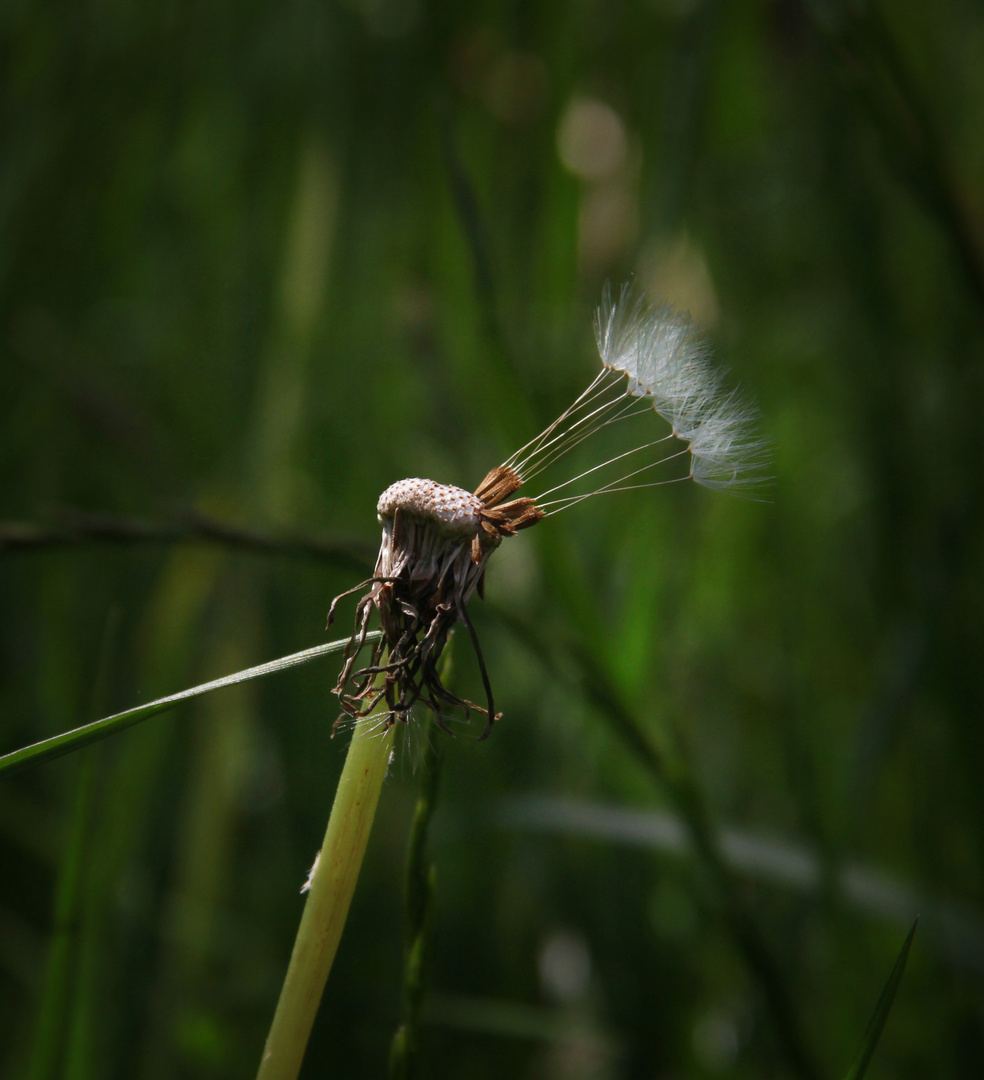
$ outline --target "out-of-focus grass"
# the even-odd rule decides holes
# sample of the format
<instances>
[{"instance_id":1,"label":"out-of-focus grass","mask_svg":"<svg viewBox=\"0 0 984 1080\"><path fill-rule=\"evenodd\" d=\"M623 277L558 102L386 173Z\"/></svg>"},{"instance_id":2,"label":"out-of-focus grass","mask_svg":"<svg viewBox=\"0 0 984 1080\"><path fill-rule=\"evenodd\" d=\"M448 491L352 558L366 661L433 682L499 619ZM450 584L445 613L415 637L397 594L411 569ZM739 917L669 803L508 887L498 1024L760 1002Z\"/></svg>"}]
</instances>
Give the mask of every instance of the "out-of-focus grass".
<instances>
[{"instance_id":1,"label":"out-of-focus grass","mask_svg":"<svg viewBox=\"0 0 984 1080\"><path fill-rule=\"evenodd\" d=\"M0 112L0 477L3 520L42 527L61 522L179 520L186 510L231 529L201 548L175 538L0 551L0 753L64 732L86 717L108 612L121 620L102 716L320 641L328 602L360 573L336 559L233 542L236 536L355 537L372 553L377 493L399 477L419 475L470 487L579 393L594 361L589 320L604 281L628 277L695 312L733 377L759 400L777 474L769 505L682 487L591 501L502 546L488 580L489 607L473 609L504 718L489 743L449 739L432 830L435 885L430 974L417 1045L424 1076L789 1076L795 1067L708 859L577 837L480 827L504 798L537 797L680 815L680 791L692 793L708 826L800 843L815 856L817 888L787 891L728 861L728 886L778 974L813 1070L838 1075L871 1011L871 972L888 971L898 948L896 919L864 916L841 893L842 868L859 864L978 924L984 878L980 652L982 312L979 287L983 19L969 2L884 4L883 23L838 3L425 7L400 0L199 10L78 6L60 16L29 0L0 16L4 79ZM300 914L299 890L321 837L343 754L329 737L335 714L325 671L308 667L197 703L113 739L98 756L62 1077L240 1076L253 1074ZM25 1075L56 918L56 882L73 849L77 763L69 758L0 782L0 1075ZM395 765L309 1054L309 1074L381 1075L400 1012L402 867L417 782L409 765ZM869 1075L975 1077L983 1056L980 970L959 962L929 912ZM649 745L672 755L669 787L611 719L627 709ZM467 694L479 676L462 648L455 681Z\"/></svg>"}]
</instances>

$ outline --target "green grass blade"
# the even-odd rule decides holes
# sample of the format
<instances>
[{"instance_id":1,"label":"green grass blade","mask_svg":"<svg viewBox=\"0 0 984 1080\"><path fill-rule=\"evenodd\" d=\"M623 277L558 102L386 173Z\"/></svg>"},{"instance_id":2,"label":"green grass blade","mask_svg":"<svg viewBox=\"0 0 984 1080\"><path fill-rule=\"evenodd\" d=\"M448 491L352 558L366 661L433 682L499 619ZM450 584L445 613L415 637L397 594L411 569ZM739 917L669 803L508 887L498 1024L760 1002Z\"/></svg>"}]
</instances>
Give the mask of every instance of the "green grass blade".
<instances>
[{"instance_id":1,"label":"green grass blade","mask_svg":"<svg viewBox=\"0 0 984 1080\"><path fill-rule=\"evenodd\" d=\"M860 1080L865 1074L886 1022L904 972L911 945L919 921L917 916L907 936L887 982L881 994L856 1055L846 1075L844 1080Z\"/></svg>"},{"instance_id":2,"label":"green grass blade","mask_svg":"<svg viewBox=\"0 0 984 1080\"><path fill-rule=\"evenodd\" d=\"M177 693L93 722L20 749L0 757L0 776L57 758L170 709L185 700L240 683L279 672L343 650L349 642L347 638L316 646L182 691ZM366 641L376 640L380 635L377 630L366 635Z\"/></svg>"},{"instance_id":3,"label":"green grass blade","mask_svg":"<svg viewBox=\"0 0 984 1080\"><path fill-rule=\"evenodd\" d=\"M64 1075L68 1034L78 995L79 948L85 921L84 910L91 863L91 851L96 813L97 751L80 755L73 807L67 821L67 835L56 884L53 915L33 1041L25 1075L28 1080L53 1080ZM113 608L107 618L101 641L92 692L86 713L96 718L105 707L107 686L119 629L119 611Z\"/></svg>"}]
</instances>

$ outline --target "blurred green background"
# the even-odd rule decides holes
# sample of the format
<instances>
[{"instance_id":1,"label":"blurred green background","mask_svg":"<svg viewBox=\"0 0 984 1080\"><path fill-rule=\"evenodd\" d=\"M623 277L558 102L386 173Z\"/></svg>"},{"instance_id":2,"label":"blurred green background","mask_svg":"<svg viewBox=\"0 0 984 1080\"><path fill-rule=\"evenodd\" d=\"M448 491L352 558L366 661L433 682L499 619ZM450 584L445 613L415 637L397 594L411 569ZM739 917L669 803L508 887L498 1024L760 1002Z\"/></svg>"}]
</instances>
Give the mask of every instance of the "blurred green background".
<instances>
[{"instance_id":1,"label":"blurred green background","mask_svg":"<svg viewBox=\"0 0 984 1080\"><path fill-rule=\"evenodd\" d=\"M0 752L321 640L329 599L367 575L378 541L374 501L391 481L415 475L470 487L582 390L597 364L590 321L604 283L628 280L691 311L736 381L757 399L774 452L771 502L738 500L686 484L590 501L505 544L491 565L487 602L471 605L504 718L489 742L448 738L428 848L435 886L417 1073L423 1077L572 1079L843 1076L913 917L923 920L871 1077L984 1076L984 700L982 654L984 11L970 0L864 5L835 0L465 3L377 0L199 5L9 0L0 13L0 484ZM0 782L0 1075L13 1078L252 1077L301 913L300 887L320 842L345 746L330 739L337 661L330 660L203 699L85 751ZM406 757L394 765L303 1075L382 1077L402 998L403 861L419 776ZM459 640L453 680L460 693L482 695L471 651Z\"/></svg>"}]
</instances>

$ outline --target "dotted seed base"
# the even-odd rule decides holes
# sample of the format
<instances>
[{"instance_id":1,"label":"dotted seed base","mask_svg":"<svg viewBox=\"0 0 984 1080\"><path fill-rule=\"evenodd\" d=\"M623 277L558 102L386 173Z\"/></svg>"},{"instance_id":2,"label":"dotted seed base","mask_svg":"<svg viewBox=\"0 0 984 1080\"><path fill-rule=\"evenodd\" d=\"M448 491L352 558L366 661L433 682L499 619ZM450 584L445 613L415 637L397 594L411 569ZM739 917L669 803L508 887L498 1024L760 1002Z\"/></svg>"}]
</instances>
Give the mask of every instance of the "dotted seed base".
<instances>
[{"instance_id":1,"label":"dotted seed base","mask_svg":"<svg viewBox=\"0 0 984 1080\"><path fill-rule=\"evenodd\" d=\"M430 480L415 478L409 478L393 484L382 493L377 504L377 511L380 522L393 518L396 509L432 521L447 531L470 536L480 527L480 511L484 508L481 500L473 494L456 486L440 484Z\"/></svg>"}]
</instances>

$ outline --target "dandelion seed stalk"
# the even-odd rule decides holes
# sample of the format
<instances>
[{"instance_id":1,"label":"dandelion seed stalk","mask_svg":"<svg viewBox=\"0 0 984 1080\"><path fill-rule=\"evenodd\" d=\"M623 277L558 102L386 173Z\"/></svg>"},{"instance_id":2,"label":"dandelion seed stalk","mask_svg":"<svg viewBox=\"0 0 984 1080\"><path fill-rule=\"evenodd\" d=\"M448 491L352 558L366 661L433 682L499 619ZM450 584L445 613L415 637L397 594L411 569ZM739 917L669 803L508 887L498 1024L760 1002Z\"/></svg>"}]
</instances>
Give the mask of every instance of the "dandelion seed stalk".
<instances>
[{"instance_id":1,"label":"dandelion seed stalk","mask_svg":"<svg viewBox=\"0 0 984 1080\"><path fill-rule=\"evenodd\" d=\"M374 717L365 717L355 725L321 850L310 877L305 905L294 947L257 1076L257 1080L295 1080L299 1072L311 1030L342 933L365 852L393 742L394 727L380 728Z\"/></svg>"}]
</instances>

